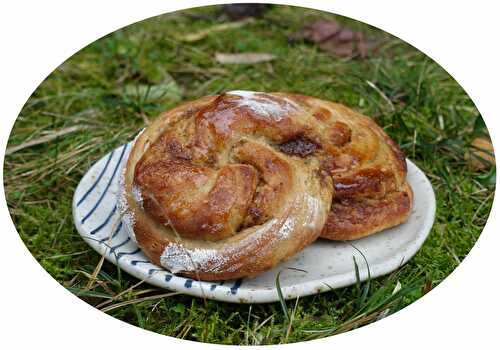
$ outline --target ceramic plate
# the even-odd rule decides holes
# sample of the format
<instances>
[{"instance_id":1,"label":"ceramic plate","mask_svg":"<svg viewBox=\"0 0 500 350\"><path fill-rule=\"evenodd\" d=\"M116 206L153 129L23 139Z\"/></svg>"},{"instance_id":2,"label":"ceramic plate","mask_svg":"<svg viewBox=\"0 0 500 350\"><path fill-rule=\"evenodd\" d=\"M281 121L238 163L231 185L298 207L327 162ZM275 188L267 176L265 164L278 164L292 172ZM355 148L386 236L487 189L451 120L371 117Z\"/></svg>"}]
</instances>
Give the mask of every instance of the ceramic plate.
<instances>
[{"instance_id":1,"label":"ceramic plate","mask_svg":"<svg viewBox=\"0 0 500 350\"><path fill-rule=\"evenodd\" d=\"M435 213L435 199L433 189L425 174L408 159L408 180L414 190L414 208L408 221L403 224L371 236L348 243L319 240L307 247L295 256L271 270L257 277L219 282L198 281L175 275L150 262L128 235L117 209L118 179L131 147L130 143L118 148L105 156L92 166L82 179L76 189L73 200L73 214L76 227L79 233L88 244L106 259L137 278L156 286L196 296L223 301L241 303L265 303L279 300L275 283L277 274L281 271L280 283L284 298L289 299L313 294L357 283L353 258L357 262L361 280L368 279L368 270L359 249L367 259L371 276L376 277L395 270L410 259L423 244L432 227Z\"/></svg>"}]
</instances>

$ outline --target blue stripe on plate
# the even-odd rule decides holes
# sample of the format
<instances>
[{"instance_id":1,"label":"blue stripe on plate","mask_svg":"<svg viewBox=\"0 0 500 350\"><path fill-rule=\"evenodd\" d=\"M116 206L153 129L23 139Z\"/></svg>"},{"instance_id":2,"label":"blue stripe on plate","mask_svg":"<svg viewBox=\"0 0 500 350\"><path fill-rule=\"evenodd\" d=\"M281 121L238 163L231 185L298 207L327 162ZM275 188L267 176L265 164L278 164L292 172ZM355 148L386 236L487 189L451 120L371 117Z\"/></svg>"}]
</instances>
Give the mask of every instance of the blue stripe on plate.
<instances>
[{"instance_id":1,"label":"blue stripe on plate","mask_svg":"<svg viewBox=\"0 0 500 350\"><path fill-rule=\"evenodd\" d=\"M217 286L217 284L212 284L214 285L211 285L210 289L211 291L215 290ZM224 284L224 281L220 281L218 285L221 286Z\"/></svg>"},{"instance_id":2,"label":"blue stripe on plate","mask_svg":"<svg viewBox=\"0 0 500 350\"><path fill-rule=\"evenodd\" d=\"M153 264L148 260L133 260L132 262L131 260L131 265L136 266L136 265L141 263L148 264Z\"/></svg>"},{"instance_id":3,"label":"blue stripe on plate","mask_svg":"<svg viewBox=\"0 0 500 350\"><path fill-rule=\"evenodd\" d=\"M117 205L115 203L115 205L108 216L107 217L104 221L104 222L90 232L91 235L93 235L100 231L110 220L111 218L115 213L117 209Z\"/></svg>"},{"instance_id":4,"label":"blue stripe on plate","mask_svg":"<svg viewBox=\"0 0 500 350\"><path fill-rule=\"evenodd\" d=\"M173 275L169 274L166 274L165 277L165 281L168 282L172 279Z\"/></svg>"},{"instance_id":5,"label":"blue stripe on plate","mask_svg":"<svg viewBox=\"0 0 500 350\"><path fill-rule=\"evenodd\" d=\"M94 189L100 181L102 177L106 171L114 154L115 150L113 150L110 154L106 162L104 167L99 175L95 181L92 185L79 200L78 199L77 206L78 206L84 202L87 197Z\"/></svg>"},{"instance_id":6,"label":"blue stripe on plate","mask_svg":"<svg viewBox=\"0 0 500 350\"><path fill-rule=\"evenodd\" d=\"M240 287L242 283L242 279L237 279L232 287L230 288L231 294L237 294L237 292Z\"/></svg>"},{"instance_id":7,"label":"blue stripe on plate","mask_svg":"<svg viewBox=\"0 0 500 350\"><path fill-rule=\"evenodd\" d=\"M114 233L113 233L111 237L105 237L98 242L101 243L101 244L116 237L116 236L120 231L122 227L122 221L120 221Z\"/></svg>"},{"instance_id":8,"label":"blue stripe on plate","mask_svg":"<svg viewBox=\"0 0 500 350\"><path fill-rule=\"evenodd\" d=\"M116 249L121 247L127 243L131 240L130 237L127 237L126 240L121 243L120 243L117 245L112 247L110 250L109 255L114 254L114 253Z\"/></svg>"},{"instance_id":9,"label":"blue stripe on plate","mask_svg":"<svg viewBox=\"0 0 500 350\"><path fill-rule=\"evenodd\" d=\"M115 176L122 161L125 152L128 146L128 144L124 144L126 145L122 146L122 151L120 155L119 159L107 184L103 192L98 200L93 207L83 218L81 222L83 224L94 212L98 207L106 194Z\"/></svg>"},{"instance_id":10,"label":"blue stripe on plate","mask_svg":"<svg viewBox=\"0 0 500 350\"><path fill-rule=\"evenodd\" d=\"M165 272L165 270L156 268L151 268L153 269L149 269L148 274L148 275L152 275L155 272Z\"/></svg>"},{"instance_id":11,"label":"blue stripe on plate","mask_svg":"<svg viewBox=\"0 0 500 350\"><path fill-rule=\"evenodd\" d=\"M121 252L117 253L116 258L117 261L122 257L126 255L134 255L139 253L142 251L138 248L137 247L134 251L128 252Z\"/></svg>"},{"instance_id":12,"label":"blue stripe on plate","mask_svg":"<svg viewBox=\"0 0 500 350\"><path fill-rule=\"evenodd\" d=\"M187 281L186 279L184 286L187 288L191 288L192 286L193 280L189 279Z\"/></svg>"}]
</instances>

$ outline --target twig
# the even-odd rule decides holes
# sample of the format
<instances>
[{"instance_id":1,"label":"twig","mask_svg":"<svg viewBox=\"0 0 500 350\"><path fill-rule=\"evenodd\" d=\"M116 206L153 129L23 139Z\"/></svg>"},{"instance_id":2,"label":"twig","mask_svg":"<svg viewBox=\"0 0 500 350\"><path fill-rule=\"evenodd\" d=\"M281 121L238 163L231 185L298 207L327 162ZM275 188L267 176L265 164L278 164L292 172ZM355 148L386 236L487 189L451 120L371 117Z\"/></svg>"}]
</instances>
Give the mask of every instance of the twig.
<instances>
[{"instance_id":1,"label":"twig","mask_svg":"<svg viewBox=\"0 0 500 350\"><path fill-rule=\"evenodd\" d=\"M254 18L250 18L235 22L225 23L219 24L200 31L183 36L177 38L182 41L189 42L194 42L200 40L213 33L218 32L225 31L225 30L238 28L250 23L252 23L256 20Z\"/></svg>"},{"instance_id":2,"label":"twig","mask_svg":"<svg viewBox=\"0 0 500 350\"><path fill-rule=\"evenodd\" d=\"M221 53L217 52L219 53L215 53L215 59L218 63L225 64L254 64L262 62L268 62L275 59L276 57L275 55L268 53L252 52L232 54L233 53Z\"/></svg>"},{"instance_id":3,"label":"twig","mask_svg":"<svg viewBox=\"0 0 500 350\"><path fill-rule=\"evenodd\" d=\"M60 129L49 134L36 139L31 140L18 145L7 148L5 155L9 155L23 149L49 142L57 138L67 134L75 132L81 130L88 128L86 125L76 125L66 128Z\"/></svg>"}]
</instances>

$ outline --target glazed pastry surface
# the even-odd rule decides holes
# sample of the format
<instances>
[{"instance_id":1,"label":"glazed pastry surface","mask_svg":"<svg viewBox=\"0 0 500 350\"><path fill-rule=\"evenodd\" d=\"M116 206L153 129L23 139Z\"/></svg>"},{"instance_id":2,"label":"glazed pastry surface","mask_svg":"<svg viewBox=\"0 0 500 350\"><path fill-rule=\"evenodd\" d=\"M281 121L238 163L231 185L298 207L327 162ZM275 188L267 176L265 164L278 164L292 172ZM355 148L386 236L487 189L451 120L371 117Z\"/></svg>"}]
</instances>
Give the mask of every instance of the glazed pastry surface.
<instances>
[{"instance_id":1,"label":"glazed pastry surface","mask_svg":"<svg viewBox=\"0 0 500 350\"><path fill-rule=\"evenodd\" d=\"M159 116L136 140L128 160L124 176L124 189L126 213L138 244L151 260L175 273L206 280L217 280L256 275L273 267L296 253L319 237L344 240L359 238L398 224L406 219L411 209L412 190L406 182L406 162L400 149L372 120L338 104L296 94L235 91L215 96L208 96L182 105Z\"/></svg>"}]
</instances>

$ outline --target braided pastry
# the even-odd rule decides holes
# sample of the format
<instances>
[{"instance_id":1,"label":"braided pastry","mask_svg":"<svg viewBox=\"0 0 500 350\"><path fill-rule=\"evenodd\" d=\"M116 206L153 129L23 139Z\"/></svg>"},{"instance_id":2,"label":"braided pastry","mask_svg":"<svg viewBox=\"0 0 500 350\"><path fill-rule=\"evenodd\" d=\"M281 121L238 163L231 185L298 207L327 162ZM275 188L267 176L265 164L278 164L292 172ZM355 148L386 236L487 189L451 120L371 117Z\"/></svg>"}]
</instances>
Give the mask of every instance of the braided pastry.
<instances>
[{"instance_id":1,"label":"braided pastry","mask_svg":"<svg viewBox=\"0 0 500 350\"><path fill-rule=\"evenodd\" d=\"M136 139L125 168L123 189L125 217L133 237L144 252L152 261L175 273L204 280L218 280L257 275L295 254L320 236L332 239L354 239L399 223L405 220L411 208L411 191L405 180L406 163L400 150L373 121L340 105L305 96L281 93L260 93L244 91L235 91L224 94L204 97L184 104L161 115Z\"/></svg>"}]
</instances>

